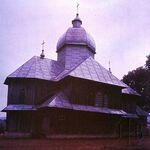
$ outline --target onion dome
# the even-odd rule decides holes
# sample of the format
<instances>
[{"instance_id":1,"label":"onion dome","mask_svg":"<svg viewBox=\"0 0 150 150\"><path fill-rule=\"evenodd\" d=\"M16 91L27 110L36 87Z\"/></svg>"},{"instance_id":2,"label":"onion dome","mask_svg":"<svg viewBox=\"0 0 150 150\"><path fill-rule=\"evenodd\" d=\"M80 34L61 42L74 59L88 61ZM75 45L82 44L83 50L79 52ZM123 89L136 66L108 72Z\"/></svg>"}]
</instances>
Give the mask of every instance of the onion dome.
<instances>
[{"instance_id":1,"label":"onion dome","mask_svg":"<svg viewBox=\"0 0 150 150\"><path fill-rule=\"evenodd\" d=\"M93 39L86 31L82 26L81 28L82 23L81 18L80 20L78 13L73 21L72 19L72 24L73 26L69 28L68 29L59 39L57 45L57 53L63 46L68 45L80 45L87 46L91 52L92 51L95 55L95 50L96 48L95 43Z\"/></svg>"}]
</instances>

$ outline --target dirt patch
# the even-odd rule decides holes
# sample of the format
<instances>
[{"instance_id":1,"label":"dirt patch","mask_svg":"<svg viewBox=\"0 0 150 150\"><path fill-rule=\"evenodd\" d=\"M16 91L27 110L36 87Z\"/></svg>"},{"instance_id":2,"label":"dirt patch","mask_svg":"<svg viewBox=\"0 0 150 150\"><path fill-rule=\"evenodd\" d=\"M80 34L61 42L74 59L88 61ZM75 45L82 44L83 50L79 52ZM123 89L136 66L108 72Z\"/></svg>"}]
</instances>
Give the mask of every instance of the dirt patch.
<instances>
[{"instance_id":1,"label":"dirt patch","mask_svg":"<svg viewBox=\"0 0 150 150\"><path fill-rule=\"evenodd\" d=\"M129 138L131 139L126 138L118 139L7 139L1 138L0 141L0 150L149 150L150 141L150 137L145 137L141 139Z\"/></svg>"}]
</instances>

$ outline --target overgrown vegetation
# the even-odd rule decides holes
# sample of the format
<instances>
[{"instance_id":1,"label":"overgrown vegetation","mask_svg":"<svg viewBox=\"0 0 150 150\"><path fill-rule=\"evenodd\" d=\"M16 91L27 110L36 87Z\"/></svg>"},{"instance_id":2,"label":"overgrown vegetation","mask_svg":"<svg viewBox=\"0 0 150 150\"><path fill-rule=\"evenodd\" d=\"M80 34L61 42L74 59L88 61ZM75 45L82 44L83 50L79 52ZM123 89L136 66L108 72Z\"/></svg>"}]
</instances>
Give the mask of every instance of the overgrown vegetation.
<instances>
[{"instance_id":1,"label":"overgrown vegetation","mask_svg":"<svg viewBox=\"0 0 150 150\"><path fill-rule=\"evenodd\" d=\"M135 90L140 94L141 94L141 101L137 104L139 105L145 109L146 111L150 111L150 55L148 55L147 58L145 65L137 68L137 69L130 71L129 71L127 75L124 75L122 80L128 85Z\"/></svg>"}]
</instances>

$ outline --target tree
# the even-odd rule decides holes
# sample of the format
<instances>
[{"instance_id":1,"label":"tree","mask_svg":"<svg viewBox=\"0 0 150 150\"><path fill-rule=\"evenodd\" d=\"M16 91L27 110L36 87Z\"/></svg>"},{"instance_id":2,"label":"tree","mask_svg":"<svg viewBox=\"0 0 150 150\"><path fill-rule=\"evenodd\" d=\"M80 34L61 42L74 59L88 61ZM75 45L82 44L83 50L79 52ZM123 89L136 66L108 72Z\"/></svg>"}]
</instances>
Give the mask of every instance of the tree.
<instances>
[{"instance_id":1,"label":"tree","mask_svg":"<svg viewBox=\"0 0 150 150\"><path fill-rule=\"evenodd\" d=\"M145 56L147 57L146 64L146 70L147 68L150 72L150 55L147 55L149 56Z\"/></svg>"},{"instance_id":2,"label":"tree","mask_svg":"<svg viewBox=\"0 0 150 150\"><path fill-rule=\"evenodd\" d=\"M141 100L138 104L142 106L144 106L142 107L146 109L144 110L150 110L150 55L148 56L147 57L147 58L145 66L141 67L138 68L132 71L128 72L128 74L123 76L123 82L124 82L139 93L140 95L141 93Z\"/></svg>"}]
</instances>

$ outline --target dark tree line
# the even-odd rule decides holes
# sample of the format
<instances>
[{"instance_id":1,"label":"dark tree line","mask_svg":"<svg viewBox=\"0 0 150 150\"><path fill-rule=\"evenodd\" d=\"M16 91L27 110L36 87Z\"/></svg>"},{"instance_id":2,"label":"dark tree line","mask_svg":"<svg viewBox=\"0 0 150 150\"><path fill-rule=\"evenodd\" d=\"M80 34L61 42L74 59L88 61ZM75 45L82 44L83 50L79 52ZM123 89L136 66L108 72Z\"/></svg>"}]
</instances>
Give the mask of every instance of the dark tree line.
<instances>
[{"instance_id":1,"label":"dark tree line","mask_svg":"<svg viewBox=\"0 0 150 150\"><path fill-rule=\"evenodd\" d=\"M128 73L127 75L124 75L122 80L128 85L135 90L140 94L141 94L141 101L138 102L138 106L139 105L145 109L146 111L150 111L150 55L148 55L147 58L145 65L129 72Z\"/></svg>"}]
</instances>

